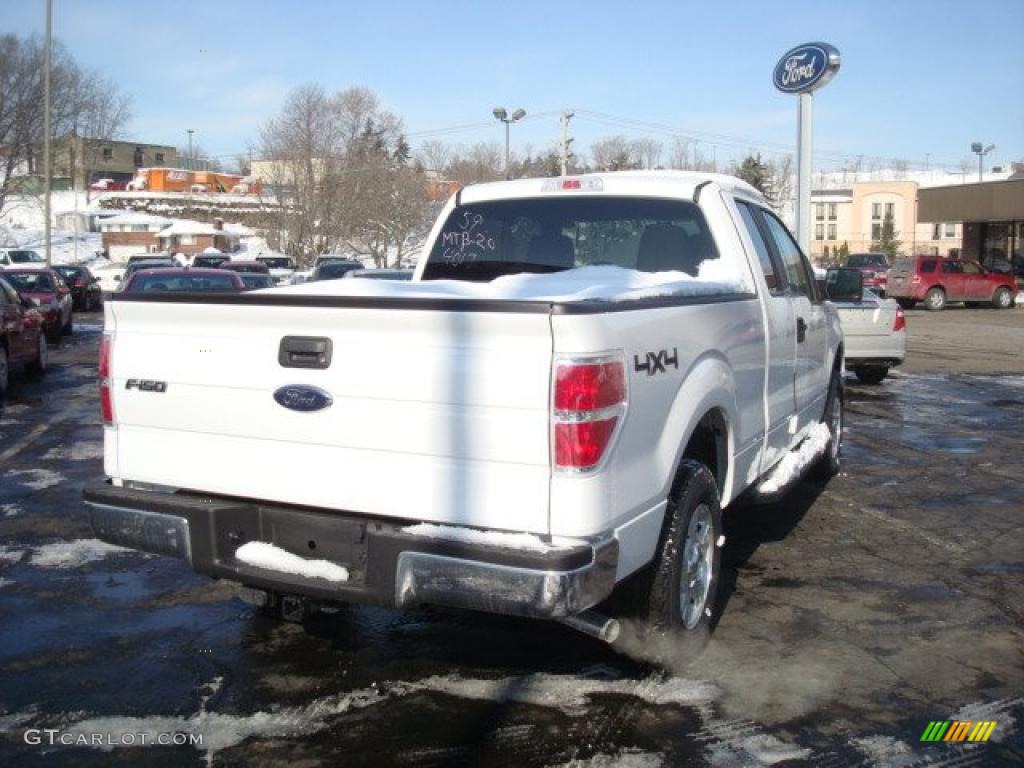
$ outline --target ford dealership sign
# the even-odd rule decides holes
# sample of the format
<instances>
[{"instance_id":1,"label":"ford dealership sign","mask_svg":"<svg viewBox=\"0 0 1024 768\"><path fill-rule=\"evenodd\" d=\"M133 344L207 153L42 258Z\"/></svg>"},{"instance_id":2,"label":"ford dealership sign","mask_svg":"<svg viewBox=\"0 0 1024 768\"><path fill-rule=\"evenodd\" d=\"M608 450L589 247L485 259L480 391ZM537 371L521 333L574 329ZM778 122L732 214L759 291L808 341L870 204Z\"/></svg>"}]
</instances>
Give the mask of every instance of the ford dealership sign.
<instances>
[{"instance_id":1,"label":"ford dealership sign","mask_svg":"<svg viewBox=\"0 0 1024 768\"><path fill-rule=\"evenodd\" d=\"M784 54L774 69L773 80L776 87L786 93L808 93L828 83L838 70L840 65L840 55L837 49L825 43L816 42L802 45L792 49Z\"/></svg>"}]
</instances>

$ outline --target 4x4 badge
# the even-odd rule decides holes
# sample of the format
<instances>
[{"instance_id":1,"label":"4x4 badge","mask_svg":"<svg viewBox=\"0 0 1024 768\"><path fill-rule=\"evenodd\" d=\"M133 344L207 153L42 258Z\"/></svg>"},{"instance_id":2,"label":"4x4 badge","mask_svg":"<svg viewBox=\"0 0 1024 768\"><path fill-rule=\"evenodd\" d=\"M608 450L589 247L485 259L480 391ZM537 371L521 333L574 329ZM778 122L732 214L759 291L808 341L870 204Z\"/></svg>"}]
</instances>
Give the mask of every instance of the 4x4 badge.
<instances>
[{"instance_id":1,"label":"4x4 badge","mask_svg":"<svg viewBox=\"0 0 1024 768\"><path fill-rule=\"evenodd\" d=\"M661 372L666 372L667 366L671 365L678 370L678 356L677 349L673 348L670 353L666 350L662 350L655 352L647 352L643 363L638 355L634 355L634 368L636 372L645 371L649 377Z\"/></svg>"}]
</instances>

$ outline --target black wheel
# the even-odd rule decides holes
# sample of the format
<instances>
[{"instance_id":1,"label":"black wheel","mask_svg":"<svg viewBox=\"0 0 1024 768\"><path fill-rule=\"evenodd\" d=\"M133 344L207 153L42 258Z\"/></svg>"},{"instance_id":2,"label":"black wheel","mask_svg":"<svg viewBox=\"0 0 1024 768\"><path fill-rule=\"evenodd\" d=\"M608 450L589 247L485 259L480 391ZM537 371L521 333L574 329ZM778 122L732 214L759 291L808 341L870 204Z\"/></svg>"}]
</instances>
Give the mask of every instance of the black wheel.
<instances>
[{"instance_id":1,"label":"black wheel","mask_svg":"<svg viewBox=\"0 0 1024 768\"><path fill-rule=\"evenodd\" d=\"M664 640L651 645L660 662L672 659L686 660L697 655L707 643L717 617L719 576L721 565L722 526L719 491L714 477L703 464L685 458L681 463L669 499L658 549L653 563L633 578L631 597L632 608L647 639Z\"/></svg>"},{"instance_id":2,"label":"black wheel","mask_svg":"<svg viewBox=\"0 0 1024 768\"><path fill-rule=\"evenodd\" d=\"M905 310L911 309L915 306L916 302L911 299L900 298L896 300L899 306Z\"/></svg>"},{"instance_id":3,"label":"black wheel","mask_svg":"<svg viewBox=\"0 0 1024 768\"><path fill-rule=\"evenodd\" d=\"M813 473L818 479L826 480L839 473L841 466L841 451L842 431L844 419L844 395L842 379L839 371L835 370L832 375L822 420L829 427L830 439L824 454L813 469ZM860 374L858 370L858 379Z\"/></svg>"},{"instance_id":4,"label":"black wheel","mask_svg":"<svg viewBox=\"0 0 1024 768\"><path fill-rule=\"evenodd\" d=\"M1013 306L1013 296L1010 290L1005 287L999 287L993 296L992 303L995 308L1000 309L1007 309Z\"/></svg>"},{"instance_id":5,"label":"black wheel","mask_svg":"<svg viewBox=\"0 0 1024 768\"><path fill-rule=\"evenodd\" d=\"M68 336L72 335L74 330L73 319L73 312L69 314L67 322L62 326L61 333L62 336Z\"/></svg>"},{"instance_id":6,"label":"black wheel","mask_svg":"<svg viewBox=\"0 0 1024 768\"><path fill-rule=\"evenodd\" d=\"M37 357L31 363L27 364L26 369L30 374L37 376L44 374L48 367L48 346L45 334L40 332L37 339Z\"/></svg>"},{"instance_id":7,"label":"black wheel","mask_svg":"<svg viewBox=\"0 0 1024 768\"><path fill-rule=\"evenodd\" d=\"M9 379L9 363L6 348L0 344L0 403L4 399L8 387Z\"/></svg>"},{"instance_id":8,"label":"black wheel","mask_svg":"<svg viewBox=\"0 0 1024 768\"><path fill-rule=\"evenodd\" d=\"M944 309L946 302L946 296L945 291L941 288L936 287L930 289L926 294L924 302L927 309L933 311L938 311Z\"/></svg>"},{"instance_id":9,"label":"black wheel","mask_svg":"<svg viewBox=\"0 0 1024 768\"><path fill-rule=\"evenodd\" d=\"M853 369L860 383L870 385L878 385L884 380L888 373L889 368L886 366L866 366Z\"/></svg>"}]
</instances>

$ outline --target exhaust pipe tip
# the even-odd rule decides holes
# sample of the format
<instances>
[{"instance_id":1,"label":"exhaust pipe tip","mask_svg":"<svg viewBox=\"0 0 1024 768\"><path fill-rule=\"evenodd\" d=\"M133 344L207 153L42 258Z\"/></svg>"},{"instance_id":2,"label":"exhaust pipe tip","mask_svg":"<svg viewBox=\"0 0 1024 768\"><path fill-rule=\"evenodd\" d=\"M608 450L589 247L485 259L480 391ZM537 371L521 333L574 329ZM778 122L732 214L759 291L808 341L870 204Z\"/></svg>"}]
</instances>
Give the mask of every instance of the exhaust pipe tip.
<instances>
[{"instance_id":1,"label":"exhaust pipe tip","mask_svg":"<svg viewBox=\"0 0 1024 768\"><path fill-rule=\"evenodd\" d=\"M620 634L621 626L618 620L600 614L594 611L585 611L581 613L564 617L557 620L561 623L587 635L612 645Z\"/></svg>"}]
</instances>

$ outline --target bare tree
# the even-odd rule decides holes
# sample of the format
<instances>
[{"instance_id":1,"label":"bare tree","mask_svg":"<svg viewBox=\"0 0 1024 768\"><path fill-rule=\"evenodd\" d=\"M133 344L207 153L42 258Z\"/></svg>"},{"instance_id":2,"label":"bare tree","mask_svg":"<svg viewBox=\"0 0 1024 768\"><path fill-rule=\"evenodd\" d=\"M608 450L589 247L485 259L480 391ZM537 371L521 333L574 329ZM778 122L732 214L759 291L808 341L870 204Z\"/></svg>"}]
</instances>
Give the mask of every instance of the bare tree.
<instances>
[{"instance_id":1,"label":"bare tree","mask_svg":"<svg viewBox=\"0 0 1024 768\"><path fill-rule=\"evenodd\" d=\"M669 168L679 170L688 170L692 168L690 157L691 149L690 151L691 140L680 137L675 137L673 141L669 162Z\"/></svg>"},{"instance_id":2,"label":"bare tree","mask_svg":"<svg viewBox=\"0 0 1024 768\"><path fill-rule=\"evenodd\" d=\"M448 178L463 184L468 184L499 180L504 177L504 148L497 142L475 144L470 148L456 147L453 151L453 155L447 170Z\"/></svg>"},{"instance_id":3,"label":"bare tree","mask_svg":"<svg viewBox=\"0 0 1024 768\"><path fill-rule=\"evenodd\" d=\"M591 144L590 153L593 166L598 170L605 171L614 171L640 168L642 164L639 150L635 142L631 142L621 135L616 135L598 140Z\"/></svg>"},{"instance_id":4,"label":"bare tree","mask_svg":"<svg viewBox=\"0 0 1024 768\"><path fill-rule=\"evenodd\" d=\"M644 138L633 142L642 167L646 169L656 169L660 164L664 149L662 143L656 139Z\"/></svg>"},{"instance_id":5,"label":"bare tree","mask_svg":"<svg viewBox=\"0 0 1024 768\"><path fill-rule=\"evenodd\" d=\"M37 37L21 38L14 35L0 36L0 209L2 209L18 175L36 173L42 166L41 148L44 138L43 61L44 53L42 42ZM101 140L108 140L118 135L130 118L130 102L109 80L81 68L59 42L55 40L52 56L51 97L51 132L54 137L84 135Z\"/></svg>"},{"instance_id":6,"label":"bare tree","mask_svg":"<svg viewBox=\"0 0 1024 768\"><path fill-rule=\"evenodd\" d=\"M444 174L452 160L453 156L452 148L440 141L432 140L423 143L417 152L416 157L424 168L428 171Z\"/></svg>"}]
</instances>

